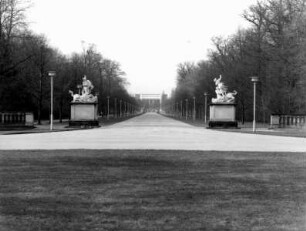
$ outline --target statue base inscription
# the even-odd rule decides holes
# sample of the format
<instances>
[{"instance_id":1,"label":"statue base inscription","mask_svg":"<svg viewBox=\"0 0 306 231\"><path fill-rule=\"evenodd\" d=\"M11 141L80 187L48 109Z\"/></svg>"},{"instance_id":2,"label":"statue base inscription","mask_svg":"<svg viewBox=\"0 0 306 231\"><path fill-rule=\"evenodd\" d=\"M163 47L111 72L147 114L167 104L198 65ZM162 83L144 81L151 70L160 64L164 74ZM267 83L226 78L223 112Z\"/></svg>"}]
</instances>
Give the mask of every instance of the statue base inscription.
<instances>
[{"instance_id":1,"label":"statue base inscription","mask_svg":"<svg viewBox=\"0 0 306 231\"><path fill-rule=\"evenodd\" d=\"M215 103L210 104L210 117L209 126L210 128L217 127L221 127L226 128L233 127L237 128L238 124L236 120L236 104L230 103Z\"/></svg>"},{"instance_id":2,"label":"statue base inscription","mask_svg":"<svg viewBox=\"0 0 306 231\"><path fill-rule=\"evenodd\" d=\"M71 113L70 117L69 126L85 126L92 127L99 126L98 115L98 107L97 103L86 103L72 102L71 105Z\"/></svg>"}]
</instances>

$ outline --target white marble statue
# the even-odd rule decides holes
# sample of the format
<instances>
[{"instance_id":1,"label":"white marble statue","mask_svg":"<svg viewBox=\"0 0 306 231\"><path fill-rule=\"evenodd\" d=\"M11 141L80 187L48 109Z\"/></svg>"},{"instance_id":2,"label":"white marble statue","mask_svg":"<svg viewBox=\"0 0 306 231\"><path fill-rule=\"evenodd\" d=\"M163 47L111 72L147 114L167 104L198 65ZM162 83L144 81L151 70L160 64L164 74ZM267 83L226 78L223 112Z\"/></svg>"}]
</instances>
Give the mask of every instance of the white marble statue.
<instances>
[{"instance_id":1,"label":"white marble statue","mask_svg":"<svg viewBox=\"0 0 306 231\"><path fill-rule=\"evenodd\" d=\"M214 80L216 87L215 91L216 93L216 98L212 98L212 103L234 103L235 101L235 96L237 93L237 91L229 92L227 92L227 85L226 87L222 81L221 83L222 76L220 75L221 76L217 79L218 78L214 78Z\"/></svg>"},{"instance_id":2,"label":"white marble statue","mask_svg":"<svg viewBox=\"0 0 306 231\"><path fill-rule=\"evenodd\" d=\"M83 80L82 87L83 85L82 91L82 95L88 95L92 92L91 91L94 87L90 80L87 80L86 74L85 76L84 74Z\"/></svg>"},{"instance_id":3,"label":"white marble statue","mask_svg":"<svg viewBox=\"0 0 306 231\"><path fill-rule=\"evenodd\" d=\"M77 94L73 94L73 91L69 90L69 92L73 98L72 102L79 102L81 97L81 95Z\"/></svg>"},{"instance_id":4,"label":"white marble statue","mask_svg":"<svg viewBox=\"0 0 306 231\"><path fill-rule=\"evenodd\" d=\"M90 103L97 102L97 96L93 96L91 93L91 91L94 87L90 80L88 80L85 74L83 78L82 89L82 94L73 94L73 91L69 90L69 92L73 98L72 102Z\"/></svg>"}]
</instances>

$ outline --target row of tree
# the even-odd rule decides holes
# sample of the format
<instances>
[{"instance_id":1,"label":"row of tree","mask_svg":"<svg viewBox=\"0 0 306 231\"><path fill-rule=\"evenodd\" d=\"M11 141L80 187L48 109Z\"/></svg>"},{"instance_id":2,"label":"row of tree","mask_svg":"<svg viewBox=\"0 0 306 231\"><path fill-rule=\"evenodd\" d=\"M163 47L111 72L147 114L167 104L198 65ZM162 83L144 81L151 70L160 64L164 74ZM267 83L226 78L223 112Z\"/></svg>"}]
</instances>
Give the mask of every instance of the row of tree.
<instances>
[{"instance_id":1,"label":"row of tree","mask_svg":"<svg viewBox=\"0 0 306 231\"><path fill-rule=\"evenodd\" d=\"M238 92L237 98L238 119L243 121L252 119L253 95L252 83L250 79L251 76L258 76L260 80L257 103L258 111L261 121L266 122L271 114L291 114L306 113L306 25L306 15L305 0L268 0L264 1L259 1L243 13L243 18L248 21L250 25L248 29L241 29L236 33L228 38L216 37L212 39L215 48L209 51L208 59L200 62L196 64L187 62L179 64L177 70L177 84L176 88L173 92L169 105L173 105L182 100L191 99L196 96L197 103L202 105L204 101L204 92L208 93L210 98L215 97L215 87L213 79L218 78L221 73L223 80L228 87L230 91L235 90Z\"/></svg>"},{"instance_id":2,"label":"row of tree","mask_svg":"<svg viewBox=\"0 0 306 231\"><path fill-rule=\"evenodd\" d=\"M69 103L72 99L68 92L70 90L78 92L77 86L82 83L82 79L83 75L87 75L94 85L93 94L99 95L99 113L107 114L107 98L114 99L127 103L129 105L137 105L135 98L130 96L126 89L127 83L119 63L104 57L96 50L95 45L87 45L83 42L83 51L79 53L74 53L69 56L63 54L59 51L49 45L44 35L38 35L30 31L25 20L25 13L29 5L22 0L0 0L0 111L32 111L39 122L43 119L48 118L50 107L50 79L48 76L48 70L56 71L56 76L54 79L54 92L55 118L63 119L68 118L70 109ZM110 104L110 110L113 110L114 104Z\"/></svg>"}]
</instances>

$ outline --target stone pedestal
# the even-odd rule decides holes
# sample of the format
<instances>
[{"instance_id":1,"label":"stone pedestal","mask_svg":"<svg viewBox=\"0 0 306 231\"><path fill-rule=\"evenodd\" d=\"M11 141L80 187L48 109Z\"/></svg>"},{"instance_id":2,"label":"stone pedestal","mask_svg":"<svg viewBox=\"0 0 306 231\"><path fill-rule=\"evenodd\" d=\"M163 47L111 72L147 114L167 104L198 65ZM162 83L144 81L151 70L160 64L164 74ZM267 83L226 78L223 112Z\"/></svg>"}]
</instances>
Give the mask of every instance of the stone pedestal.
<instances>
[{"instance_id":1,"label":"stone pedestal","mask_svg":"<svg viewBox=\"0 0 306 231\"><path fill-rule=\"evenodd\" d=\"M270 117L270 127L271 129L274 128L280 127L280 118L281 116L276 114L272 114Z\"/></svg>"},{"instance_id":2,"label":"stone pedestal","mask_svg":"<svg viewBox=\"0 0 306 231\"><path fill-rule=\"evenodd\" d=\"M28 126L33 127L34 125L34 114L32 112L29 112L25 113L25 126Z\"/></svg>"},{"instance_id":3,"label":"stone pedestal","mask_svg":"<svg viewBox=\"0 0 306 231\"><path fill-rule=\"evenodd\" d=\"M236 104L230 103L213 103L211 104L210 105L210 116L209 127L221 127L225 128L232 127L237 127L238 125L237 121L236 120Z\"/></svg>"},{"instance_id":4,"label":"stone pedestal","mask_svg":"<svg viewBox=\"0 0 306 231\"><path fill-rule=\"evenodd\" d=\"M99 126L98 115L98 104L96 103L86 103L76 102L72 102L71 105L71 112L70 117L69 126L88 126L90 127L95 126Z\"/></svg>"}]
</instances>

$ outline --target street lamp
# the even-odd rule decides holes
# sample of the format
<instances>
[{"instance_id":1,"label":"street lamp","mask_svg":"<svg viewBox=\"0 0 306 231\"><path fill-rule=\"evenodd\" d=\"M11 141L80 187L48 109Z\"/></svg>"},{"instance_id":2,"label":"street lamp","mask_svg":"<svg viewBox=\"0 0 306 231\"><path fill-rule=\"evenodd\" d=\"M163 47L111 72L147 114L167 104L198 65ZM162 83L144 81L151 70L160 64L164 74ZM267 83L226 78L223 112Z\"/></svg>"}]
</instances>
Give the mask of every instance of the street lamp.
<instances>
[{"instance_id":1,"label":"street lamp","mask_svg":"<svg viewBox=\"0 0 306 231\"><path fill-rule=\"evenodd\" d=\"M109 102L110 96L107 96L107 120L109 120L109 111L110 107L109 106Z\"/></svg>"},{"instance_id":2,"label":"street lamp","mask_svg":"<svg viewBox=\"0 0 306 231\"><path fill-rule=\"evenodd\" d=\"M99 92L95 92L95 97L96 95L97 102L99 102ZM99 113L98 117L100 115L101 117L101 111L100 113L98 112Z\"/></svg>"},{"instance_id":3,"label":"street lamp","mask_svg":"<svg viewBox=\"0 0 306 231\"><path fill-rule=\"evenodd\" d=\"M195 102L196 98L197 97L193 97L193 121L195 121L196 117L196 100Z\"/></svg>"},{"instance_id":4,"label":"street lamp","mask_svg":"<svg viewBox=\"0 0 306 231\"><path fill-rule=\"evenodd\" d=\"M114 111L115 109L114 115L116 119L117 117L117 98L114 98Z\"/></svg>"},{"instance_id":5,"label":"street lamp","mask_svg":"<svg viewBox=\"0 0 306 231\"><path fill-rule=\"evenodd\" d=\"M53 128L53 77L57 76L56 75L56 72L54 71L49 71L48 74L49 78L50 77L51 93L51 102L50 117L50 129L52 132Z\"/></svg>"},{"instance_id":6,"label":"street lamp","mask_svg":"<svg viewBox=\"0 0 306 231\"><path fill-rule=\"evenodd\" d=\"M204 94L205 99L204 110L204 122L206 125L207 121L207 98L208 94L206 91Z\"/></svg>"},{"instance_id":7,"label":"street lamp","mask_svg":"<svg viewBox=\"0 0 306 231\"><path fill-rule=\"evenodd\" d=\"M186 103L186 120L188 120L188 99L185 99Z\"/></svg>"},{"instance_id":8,"label":"street lamp","mask_svg":"<svg viewBox=\"0 0 306 231\"><path fill-rule=\"evenodd\" d=\"M255 76L254 76L250 78L252 79L251 80L254 84L254 94L253 98L254 96L253 101L254 99L253 104L253 132L256 132L256 85L258 81L259 83L259 77Z\"/></svg>"},{"instance_id":9,"label":"street lamp","mask_svg":"<svg viewBox=\"0 0 306 231\"><path fill-rule=\"evenodd\" d=\"M174 118L175 114L175 102L172 106L172 113L171 113Z\"/></svg>"},{"instance_id":10,"label":"street lamp","mask_svg":"<svg viewBox=\"0 0 306 231\"><path fill-rule=\"evenodd\" d=\"M120 100L119 114L120 119L122 116L122 100Z\"/></svg>"},{"instance_id":11,"label":"street lamp","mask_svg":"<svg viewBox=\"0 0 306 231\"><path fill-rule=\"evenodd\" d=\"M183 118L183 101L181 99L181 110L180 117Z\"/></svg>"}]
</instances>

